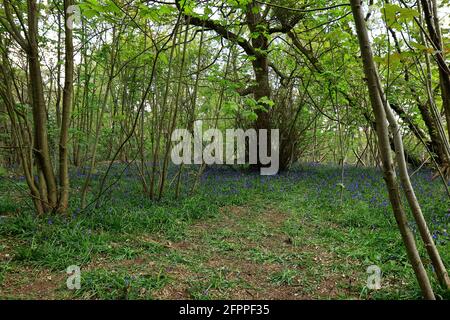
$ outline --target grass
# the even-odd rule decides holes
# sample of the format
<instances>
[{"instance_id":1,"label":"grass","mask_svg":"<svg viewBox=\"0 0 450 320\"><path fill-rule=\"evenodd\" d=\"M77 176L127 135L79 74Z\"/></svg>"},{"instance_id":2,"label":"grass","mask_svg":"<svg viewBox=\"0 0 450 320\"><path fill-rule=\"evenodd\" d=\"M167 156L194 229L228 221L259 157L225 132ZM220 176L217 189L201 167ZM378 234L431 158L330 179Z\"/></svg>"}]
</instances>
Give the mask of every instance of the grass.
<instances>
[{"instance_id":1,"label":"grass","mask_svg":"<svg viewBox=\"0 0 450 320\"><path fill-rule=\"evenodd\" d=\"M83 284L79 290L75 291L75 297L83 299L152 299L151 294L152 290L163 288L167 283L168 279L162 272L155 275L149 274L130 275L129 273L123 270L119 272L107 272L104 268L83 273L81 280Z\"/></svg>"},{"instance_id":2,"label":"grass","mask_svg":"<svg viewBox=\"0 0 450 320\"><path fill-rule=\"evenodd\" d=\"M420 298L420 293L389 206L382 177L376 169L348 167L345 174L343 203L340 202L340 172L338 167L307 165L276 176L268 177L228 168L209 168L203 176L197 194L189 196L189 182L193 177L191 170L185 171L181 198L176 200L171 187L162 202L152 202L142 193L137 171L118 165L113 168L110 182L120 177L98 208L80 211L77 193L73 193L70 212L65 216L36 217L14 187L25 187L24 179L0 179L0 298L95 299L233 299L298 299L411 299ZM419 200L445 263L450 266L449 229L450 225L449 202L439 181L431 181L429 172L423 171L412 178ZM71 265L81 266L81 290L70 291L65 286L67 276L65 269ZM367 288L367 267L377 265L382 269L382 289L375 292ZM432 275L430 261L424 260L437 294L443 298L450 298L449 294L440 289ZM75 190L83 183L83 171L73 171L72 186ZM98 174L90 187L95 192L99 178ZM424 249L420 246L421 254L425 257Z\"/></svg>"}]
</instances>

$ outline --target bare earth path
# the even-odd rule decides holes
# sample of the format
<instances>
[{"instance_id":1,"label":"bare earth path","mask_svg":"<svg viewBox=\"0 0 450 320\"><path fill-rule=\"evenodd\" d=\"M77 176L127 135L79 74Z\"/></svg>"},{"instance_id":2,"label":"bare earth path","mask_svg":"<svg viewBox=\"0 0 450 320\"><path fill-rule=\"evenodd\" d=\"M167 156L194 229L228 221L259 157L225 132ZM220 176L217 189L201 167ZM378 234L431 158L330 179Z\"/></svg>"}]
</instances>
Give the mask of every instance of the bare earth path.
<instances>
[{"instance_id":1,"label":"bare earth path","mask_svg":"<svg viewBox=\"0 0 450 320\"><path fill-rule=\"evenodd\" d=\"M187 298L264 299L291 299L336 298L341 294L347 296L352 293L347 289L353 280L345 276L334 274L332 269L333 255L321 248L296 241L289 234L289 228L296 228L294 221L285 213L269 208L252 212L250 208L242 207L226 207L219 218L195 225L190 229L187 239L181 242L169 244L175 254L188 259L193 256L195 260L179 266L169 274L176 280L156 293L157 298ZM299 230L304 229L307 225L300 226L301 222L297 221Z\"/></svg>"},{"instance_id":2,"label":"bare earth path","mask_svg":"<svg viewBox=\"0 0 450 320\"><path fill-rule=\"evenodd\" d=\"M144 235L129 239L126 244L112 244L124 252L122 257L113 259L107 255L95 257L92 262L82 267L82 289L75 292L65 289L66 274L38 268L24 268L21 272L7 273L0 294L3 298L42 298L46 299L63 298L108 298L195 299L309 299L358 298L365 281L364 268L349 260L342 261L328 248L317 245L315 239L324 227L306 221L302 216L284 212L264 205L257 207L231 206L222 208L218 217L196 222L188 228L181 239L170 240L164 236ZM335 266L343 266L343 271Z\"/></svg>"}]
</instances>

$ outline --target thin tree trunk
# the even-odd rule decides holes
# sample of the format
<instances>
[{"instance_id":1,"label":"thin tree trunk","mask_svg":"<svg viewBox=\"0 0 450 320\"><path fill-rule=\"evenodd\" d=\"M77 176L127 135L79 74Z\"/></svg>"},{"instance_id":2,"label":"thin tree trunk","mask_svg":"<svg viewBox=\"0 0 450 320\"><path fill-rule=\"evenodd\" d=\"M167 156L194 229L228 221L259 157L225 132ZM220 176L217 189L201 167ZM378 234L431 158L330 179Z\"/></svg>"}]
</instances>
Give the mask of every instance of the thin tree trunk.
<instances>
[{"instance_id":1,"label":"thin tree trunk","mask_svg":"<svg viewBox=\"0 0 450 320\"><path fill-rule=\"evenodd\" d=\"M73 86L74 61L73 34L72 30L67 23L67 13L69 6L73 5L73 0L64 0L64 12L65 22L64 26L65 34L65 82L63 94L61 126L59 145L59 172L60 194L58 211L65 212L68 206L69 192L68 155L68 135L70 124L70 117L72 104Z\"/></svg>"},{"instance_id":2,"label":"thin tree trunk","mask_svg":"<svg viewBox=\"0 0 450 320\"><path fill-rule=\"evenodd\" d=\"M434 47L439 53L437 56L439 73L439 78L441 89L442 105L447 121L447 130L450 137L450 79L449 68L446 64L444 54L442 40L439 23L439 20L437 16L437 5L435 0L421 0L421 3L427 28L429 33L429 37Z\"/></svg>"},{"instance_id":3,"label":"thin tree trunk","mask_svg":"<svg viewBox=\"0 0 450 320\"><path fill-rule=\"evenodd\" d=\"M363 61L365 75L367 79L370 98L377 125L377 131L380 153L381 151L384 176L388 190L390 200L399 229L411 264L413 268L422 291L423 296L427 299L435 299L434 294L428 276L424 267L417 249L414 237L408 225L407 217L401 202L400 193L400 189L397 181L392 158L389 140L389 133L384 105L379 90L379 82L377 70L373 59L373 55L365 22L362 9L361 0L350 0Z\"/></svg>"},{"instance_id":4,"label":"thin tree trunk","mask_svg":"<svg viewBox=\"0 0 450 320\"><path fill-rule=\"evenodd\" d=\"M48 200L49 210L54 210L57 204L57 186L50 155L47 130L47 119L44 96L41 70L39 58L38 43L38 10L36 0L28 0L28 35L29 49L28 56L30 83L30 88L32 99L32 104L34 125L35 145L34 150L37 160L39 169L42 170L44 179L41 188L46 187L48 194Z\"/></svg>"}]
</instances>

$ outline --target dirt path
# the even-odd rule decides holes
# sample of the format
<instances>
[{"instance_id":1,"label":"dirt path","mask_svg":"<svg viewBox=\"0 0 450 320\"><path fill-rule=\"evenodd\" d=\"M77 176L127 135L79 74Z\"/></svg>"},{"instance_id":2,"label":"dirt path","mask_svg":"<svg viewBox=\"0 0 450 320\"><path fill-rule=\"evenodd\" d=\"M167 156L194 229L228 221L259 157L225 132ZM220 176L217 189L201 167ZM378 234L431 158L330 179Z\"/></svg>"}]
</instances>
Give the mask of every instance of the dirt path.
<instances>
[{"instance_id":1,"label":"dirt path","mask_svg":"<svg viewBox=\"0 0 450 320\"><path fill-rule=\"evenodd\" d=\"M191 227L185 240L169 244L174 253L186 259L185 263L181 263L168 272L172 282L154 294L155 298L166 299L209 299L213 298L228 299L300 299L335 298L342 294L348 296L350 292L347 289L353 280L333 273L332 264L336 262L332 254L316 246L314 247L296 243L289 235L289 228L293 228L298 223L288 215L270 208L254 212L245 207L227 207L222 209L221 214L218 218L197 224Z\"/></svg>"},{"instance_id":2,"label":"dirt path","mask_svg":"<svg viewBox=\"0 0 450 320\"><path fill-rule=\"evenodd\" d=\"M131 240L126 245L129 249L142 248L139 254L132 258L116 259L106 255L94 258L92 262L82 268L83 276L88 275L89 281L82 283L82 293L77 295L65 288L66 273L36 268L28 268L22 273L9 273L6 277L1 296L8 297L36 299L74 298L120 298L123 287L113 288L110 282L119 283L124 274L133 278L157 279L150 283L150 289L138 287L134 296L124 295L128 298L179 299L326 299L344 297L358 297L358 293L354 288L355 277L339 274L335 269L336 264L340 263L332 253L308 240L315 231L314 226L302 219L269 207L263 207L256 210L252 207L224 207L216 218L200 221L190 226L181 241L169 241L166 237L151 235L142 235ZM117 242L118 247L126 244Z\"/></svg>"}]
</instances>

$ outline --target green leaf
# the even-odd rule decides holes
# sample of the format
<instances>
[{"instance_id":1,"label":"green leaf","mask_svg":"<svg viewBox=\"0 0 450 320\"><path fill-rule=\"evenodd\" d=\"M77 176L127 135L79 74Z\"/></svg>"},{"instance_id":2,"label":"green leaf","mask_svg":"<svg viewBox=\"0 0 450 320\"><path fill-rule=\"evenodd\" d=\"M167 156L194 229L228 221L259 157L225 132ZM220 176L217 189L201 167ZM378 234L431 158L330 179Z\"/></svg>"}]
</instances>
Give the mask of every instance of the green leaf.
<instances>
[{"instance_id":1,"label":"green leaf","mask_svg":"<svg viewBox=\"0 0 450 320\"><path fill-rule=\"evenodd\" d=\"M257 120L258 117L256 113L250 110L244 110L244 113L243 111L242 116L248 120L253 121Z\"/></svg>"},{"instance_id":2,"label":"green leaf","mask_svg":"<svg viewBox=\"0 0 450 320\"><path fill-rule=\"evenodd\" d=\"M225 114L230 115L231 115L238 111L239 107L234 101L228 101L224 103L223 110Z\"/></svg>"},{"instance_id":3,"label":"green leaf","mask_svg":"<svg viewBox=\"0 0 450 320\"><path fill-rule=\"evenodd\" d=\"M275 105L274 101L265 96L261 98L258 101L260 105L268 106L269 107L273 107Z\"/></svg>"}]
</instances>

